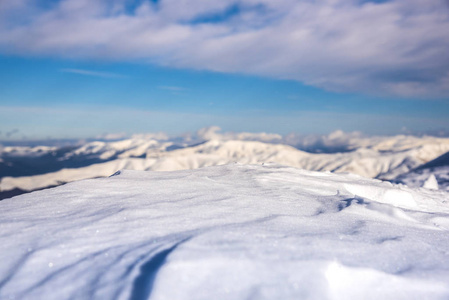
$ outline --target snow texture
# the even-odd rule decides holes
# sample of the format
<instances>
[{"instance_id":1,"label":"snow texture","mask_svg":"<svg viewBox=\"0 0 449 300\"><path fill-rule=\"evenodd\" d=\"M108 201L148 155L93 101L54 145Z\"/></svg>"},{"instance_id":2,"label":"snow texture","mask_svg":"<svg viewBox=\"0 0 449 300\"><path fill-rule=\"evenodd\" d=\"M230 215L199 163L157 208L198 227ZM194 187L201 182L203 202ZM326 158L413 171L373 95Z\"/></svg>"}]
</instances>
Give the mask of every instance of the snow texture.
<instances>
[{"instance_id":1,"label":"snow texture","mask_svg":"<svg viewBox=\"0 0 449 300\"><path fill-rule=\"evenodd\" d=\"M449 193L440 190L415 189L354 175L312 172L278 165L249 165L231 164L192 170L165 172L120 171L108 178L85 180L0 201L0 237L0 299L291 299L449 299Z\"/></svg>"},{"instance_id":2,"label":"snow texture","mask_svg":"<svg viewBox=\"0 0 449 300\"><path fill-rule=\"evenodd\" d=\"M411 187L423 187L433 189L441 189L449 191L449 151L439 157L409 172L399 175L395 180L395 182L405 184Z\"/></svg>"},{"instance_id":3,"label":"snow texture","mask_svg":"<svg viewBox=\"0 0 449 300\"><path fill-rule=\"evenodd\" d=\"M428 178L424 183L423 186L424 188L438 190L438 183L436 178L434 174L431 174Z\"/></svg>"}]
</instances>

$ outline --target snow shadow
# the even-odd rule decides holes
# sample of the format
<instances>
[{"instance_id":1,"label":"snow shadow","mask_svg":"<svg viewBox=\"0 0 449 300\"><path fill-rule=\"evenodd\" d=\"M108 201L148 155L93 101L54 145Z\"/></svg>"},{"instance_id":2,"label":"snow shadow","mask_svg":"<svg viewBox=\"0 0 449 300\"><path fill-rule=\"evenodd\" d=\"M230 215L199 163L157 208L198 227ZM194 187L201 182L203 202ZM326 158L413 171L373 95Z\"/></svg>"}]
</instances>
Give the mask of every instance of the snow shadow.
<instances>
[{"instance_id":1,"label":"snow shadow","mask_svg":"<svg viewBox=\"0 0 449 300\"><path fill-rule=\"evenodd\" d=\"M151 257L148 261L141 265L140 270L140 275L134 280L131 295L129 300L143 300L149 299L152 291L153 287L157 274L160 269L164 264L168 256L181 244L188 240L189 238L184 240L177 243L171 247L167 249L161 251Z\"/></svg>"}]
</instances>

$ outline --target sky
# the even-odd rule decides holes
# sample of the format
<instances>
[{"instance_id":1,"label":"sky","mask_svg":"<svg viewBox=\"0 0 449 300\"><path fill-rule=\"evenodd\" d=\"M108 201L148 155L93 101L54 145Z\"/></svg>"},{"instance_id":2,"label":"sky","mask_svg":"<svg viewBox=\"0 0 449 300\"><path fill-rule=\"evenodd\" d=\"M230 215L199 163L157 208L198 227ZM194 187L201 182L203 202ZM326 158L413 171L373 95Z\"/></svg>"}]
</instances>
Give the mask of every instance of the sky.
<instances>
[{"instance_id":1,"label":"sky","mask_svg":"<svg viewBox=\"0 0 449 300\"><path fill-rule=\"evenodd\" d=\"M0 140L92 137L110 133L141 133L162 131L175 134L215 125L227 131L321 134L337 130L358 131L374 135L427 132L449 128L449 3L445 0L406 0L378 1L356 0L223 0L219 1L197 0L1 0L0 5Z\"/></svg>"}]
</instances>

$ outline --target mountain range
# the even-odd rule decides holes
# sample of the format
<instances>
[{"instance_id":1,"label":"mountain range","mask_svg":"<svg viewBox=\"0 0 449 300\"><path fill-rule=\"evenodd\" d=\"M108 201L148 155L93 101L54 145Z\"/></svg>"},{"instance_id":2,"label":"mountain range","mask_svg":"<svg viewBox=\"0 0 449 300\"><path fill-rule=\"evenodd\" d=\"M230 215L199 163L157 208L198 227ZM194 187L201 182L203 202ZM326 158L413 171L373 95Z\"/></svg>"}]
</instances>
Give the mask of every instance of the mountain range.
<instances>
[{"instance_id":1,"label":"mountain range","mask_svg":"<svg viewBox=\"0 0 449 300\"><path fill-rule=\"evenodd\" d=\"M0 197L5 198L21 193L59 185L76 180L109 176L122 169L156 171L168 171L198 168L231 163L254 164L274 163L314 171L327 171L339 173L352 173L366 177L380 179L420 187L433 173L440 188L446 189L448 185L448 166L449 139L426 136L420 137L403 135L379 137L365 137L358 133L346 133L337 131L327 136L302 136L293 134L282 136L276 134L232 133L219 133L219 128L211 127L199 131L194 135L170 137L164 134L137 135L117 140L99 140L63 146L5 146L0 149Z\"/></svg>"}]
</instances>

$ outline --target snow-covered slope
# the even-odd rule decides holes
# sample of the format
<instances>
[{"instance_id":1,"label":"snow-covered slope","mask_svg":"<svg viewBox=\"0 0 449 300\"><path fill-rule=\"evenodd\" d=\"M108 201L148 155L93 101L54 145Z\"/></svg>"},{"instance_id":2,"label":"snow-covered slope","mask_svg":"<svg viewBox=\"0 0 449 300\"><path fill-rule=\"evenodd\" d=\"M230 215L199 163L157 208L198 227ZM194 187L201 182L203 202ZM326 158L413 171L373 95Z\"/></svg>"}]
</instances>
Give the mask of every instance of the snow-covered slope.
<instances>
[{"instance_id":1,"label":"snow-covered slope","mask_svg":"<svg viewBox=\"0 0 449 300\"><path fill-rule=\"evenodd\" d=\"M275 165L232 165L172 172L123 171L114 177L73 182L60 187L32 193L1 201L0 236L0 299L299 299L449 299L449 196L448 192L414 189L352 175L313 172Z\"/></svg>"},{"instance_id":2,"label":"snow-covered slope","mask_svg":"<svg viewBox=\"0 0 449 300\"><path fill-rule=\"evenodd\" d=\"M49 153L58 149L58 147L52 146L54 147L44 146L35 146L31 147L25 146L10 146L6 147L1 147L0 150L0 156L14 156L19 157L28 156L26 157L33 156L41 156L41 155Z\"/></svg>"},{"instance_id":3,"label":"snow-covered slope","mask_svg":"<svg viewBox=\"0 0 449 300\"><path fill-rule=\"evenodd\" d=\"M144 157L154 152L166 151L164 150L173 143L169 142L162 142L153 139L135 138L111 142L99 141L91 142L84 145L65 155L63 159L69 159L73 156L80 156L95 155L102 160L106 160L110 158Z\"/></svg>"},{"instance_id":4,"label":"snow-covered slope","mask_svg":"<svg viewBox=\"0 0 449 300\"><path fill-rule=\"evenodd\" d=\"M449 191L449 152L409 172L402 174L395 179L395 181L401 183L406 184L412 187L419 187L426 186L435 189L441 189Z\"/></svg>"},{"instance_id":5,"label":"snow-covered slope","mask_svg":"<svg viewBox=\"0 0 449 300\"><path fill-rule=\"evenodd\" d=\"M347 133L340 130L336 130L328 135L305 135L291 134L284 137L282 142L308 151L317 152L339 152L352 151L361 148L367 148L379 151L397 152L405 150L409 150L413 148L417 148L425 145L447 143L449 139L430 136L423 136L421 137L409 135L383 136L374 136L368 137L358 132Z\"/></svg>"},{"instance_id":6,"label":"snow-covered slope","mask_svg":"<svg viewBox=\"0 0 449 300\"><path fill-rule=\"evenodd\" d=\"M153 139L153 135L147 136L137 136L132 138L115 141L95 141L69 146L65 145L61 147L46 147L42 146L38 147L12 146L0 148L0 178L6 176L18 177L39 175L47 173L54 172L67 168L73 169L85 167L94 164L102 163L121 158L144 157L152 154L167 150L174 146L173 143L162 139L160 140ZM157 136L156 137L163 138L163 136Z\"/></svg>"},{"instance_id":7,"label":"snow-covered slope","mask_svg":"<svg viewBox=\"0 0 449 300\"><path fill-rule=\"evenodd\" d=\"M445 142L422 144L405 146L403 142L398 142L397 151L382 151L373 149L363 148L350 152L326 154L317 154L304 152L287 145L265 143L256 141L222 140L212 140L198 145L171 151L163 151L161 144L150 142L146 144L142 140L138 143L127 140L107 146L103 143L91 143L74 151L78 153L101 153L100 156L109 157L113 154L115 159L98 162L85 167L77 168L66 168L55 172L51 172L41 175L17 177L6 176L0 180L0 190L7 191L16 188L28 191L82 179L108 176L118 170L123 169L165 171L200 168L205 166L220 165L235 162L251 164L272 162L305 169L319 171L349 172L372 178L392 179L417 167L435 158L449 150L449 140ZM98 149L110 149L102 152ZM126 149L126 145L134 146ZM129 153L134 153L136 157Z\"/></svg>"}]
</instances>

